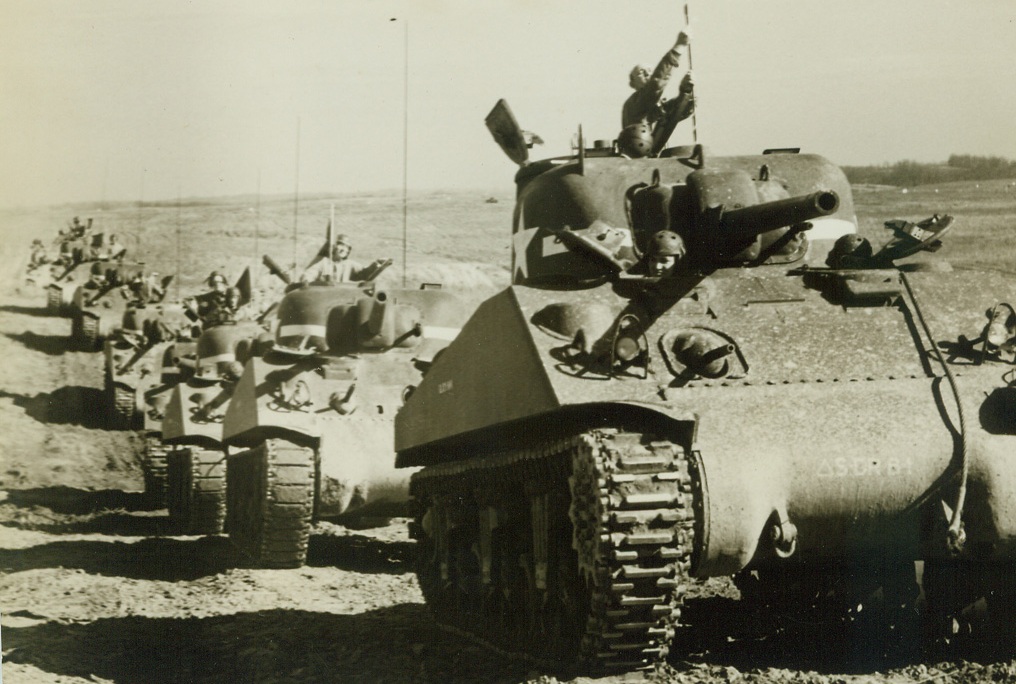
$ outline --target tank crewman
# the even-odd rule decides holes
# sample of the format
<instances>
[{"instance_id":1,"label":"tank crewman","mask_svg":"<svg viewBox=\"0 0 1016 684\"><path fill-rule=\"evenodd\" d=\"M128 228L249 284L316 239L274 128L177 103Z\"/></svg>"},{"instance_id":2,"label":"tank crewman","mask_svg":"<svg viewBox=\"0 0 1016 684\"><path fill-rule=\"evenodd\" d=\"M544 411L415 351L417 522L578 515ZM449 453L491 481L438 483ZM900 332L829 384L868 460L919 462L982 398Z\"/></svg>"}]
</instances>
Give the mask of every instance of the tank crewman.
<instances>
[{"instance_id":1,"label":"tank crewman","mask_svg":"<svg viewBox=\"0 0 1016 684\"><path fill-rule=\"evenodd\" d=\"M680 85L678 97L670 100L663 100L663 93L673 70L679 66L682 57L687 53L689 44L689 33L681 30L674 45L663 57L655 69L651 73L646 65L636 65L630 72L629 85L635 90L624 103L622 110L622 129L640 125L649 126L653 131L657 128L672 128L678 122L690 116L694 108L693 85L690 73L685 76Z\"/></svg>"},{"instance_id":2,"label":"tank crewman","mask_svg":"<svg viewBox=\"0 0 1016 684\"><path fill-rule=\"evenodd\" d=\"M90 268L89 279L85 284L86 288L99 292L104 291L111 287L115 286L115 283L111 284L108 279L105 266L100 262L94 262Z\"/></svg>"},{"instance_id":3,"label":"tank crewman","mask_svg":"<svg viewBox=\"0 0 1016 684\"><path fill-rule=\"evenodd\" d=\"M32 243L28 270L33 270L49 263L49 258L46 250L41 240L39 239L34 239Z\"/></svg>"},{"instance_id":4,"label":"tank crewman","mask_svg":"<svg viewBox=\"0 0 1016 684\"><path fill-rule=\"evenodd\" d=\"M122 261L126 254L126 247L120 242L115 234L110 234L107 249L108 258L111 260Z\"/></svg>"},{"instance_id":5,"label":"tank crewman","mask_svg":"<svg viewBox=\"0 0 1016 684\"><path fill-rule=\"evenodd\" d=\"M677 233L667 230L656 232L652 237L647 254L647 270L650 276L665 277L673 273L679 261L684 257L686 250L683 240Z\"/></svg>"},{"instance_id":6,"label":"tank crewman","mask_svg":"<svg viewBox=\"0 0 1016 684\"><path fill-rule=\"evenodd\" d=\"M340 233L333 242L330 259L326 243L304 271L301 277L301 282L310 283L338 283L364 280L371 276L385 261L381 259L376 260L366 267L362 267L356 262L349 259L352 247L348 237Z\"/></svg>"},{"instance_id":7,"label":"tank crewman","mask_svg":"<svg viewBox=\"0 0 1016 684\"><path fill-rule=\"evenodd\" d=\"M231 298L229 292L228 284L225 277L217 271L213 271L209 276L206 282L213 289L188 301L188 306L202 322L205 328L234 321L238 302L238 296Z\"/></svg>"},{"instance_id":8,"label":"tank crewman","mask_svg":"<svg viewBox=\"0 0 1016 684\"><path fill-rule=\"evenodd\" d=\"M161 301L165 294L160 281L158 272L153 272L146 276L139 272L134 274L131 279L123 288L123 295L136 306L143 307L148 304Z\"/></svg>"}]
</instances>

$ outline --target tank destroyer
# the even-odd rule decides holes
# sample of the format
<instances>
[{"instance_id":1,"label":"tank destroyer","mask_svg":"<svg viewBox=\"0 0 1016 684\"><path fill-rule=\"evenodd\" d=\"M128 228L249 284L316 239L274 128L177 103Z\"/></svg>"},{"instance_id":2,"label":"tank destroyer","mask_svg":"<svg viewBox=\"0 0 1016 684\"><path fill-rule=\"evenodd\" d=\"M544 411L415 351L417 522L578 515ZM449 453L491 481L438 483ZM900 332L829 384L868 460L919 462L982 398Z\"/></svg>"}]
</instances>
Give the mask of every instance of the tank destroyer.
<instances>
[{"instance_id":1,"label":"tank destroyer","mask_svg":"<svg viewBox=\"0 0 1016 684\"><path fill-rule=\"evenodd\" d=\"M403 513L408 494L408 474L393 467L392 422L407 386L414 385L428 366L455 335L468 314L459 298L437 287L384 288L369 278L366 282L293 283L275 310L274 343L262 356L249 359L226 410L222 435L230 449L227 459L227 527L231 540L257 564L270 567L298 567L305 562L312 519L369 512L381 516Z\"/></svg>"},{"instance_id":2,"label":"tank destroyer","mask_svg":"<svg viewBox=\"0 0 1016 684\"><path fill-rule=\"evenodd\" d=\"M513 285L482 304L397 413L395 432L398 467L422 468L412 476L419 583L436 619L511 651L594 667L640 668L665 656L682 633L681 600L691 581L735 575L744 596L769 605L801 603L820 593L842 592L845 605L879 585L896 603L914 607L915 561L924 560L924 588L932 614L946 616L958 609L957 596L981 595L1007 615L1013 590L1005 586L1016 558L1016 374L1007 352L1016 334L1004 303L1016 299L1016 281L999 273L952 270L931 258L895 263L918 252L937 249L953 222L948 216L886 222L893 238L879 251L858 234L850 187L842 171L823 157L786 149L745 156L713 156L702 146L663 149L637 159L611 141L578 150L571 156L530 162L523 132L502 100L487 118L488 128L519 168L512 234Z\"/></svg>"}]
</instances>

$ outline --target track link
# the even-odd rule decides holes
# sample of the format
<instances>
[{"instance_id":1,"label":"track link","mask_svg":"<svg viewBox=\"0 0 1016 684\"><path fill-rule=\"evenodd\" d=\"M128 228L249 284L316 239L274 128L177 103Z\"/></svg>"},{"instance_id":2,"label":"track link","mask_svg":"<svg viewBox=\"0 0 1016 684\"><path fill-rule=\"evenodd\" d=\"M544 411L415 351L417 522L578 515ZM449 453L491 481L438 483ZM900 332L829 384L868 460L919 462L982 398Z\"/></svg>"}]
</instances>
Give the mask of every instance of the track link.
<instances>
[{"instance_id":1,"label":"track link","mask_svg":"<svg viewBox=\"0 0 1016 684\"><path fill-rule=\"evenodd\" d=\"M227 527L231 541L259 567L288 568L300 567L305 563L312 519L315 484L314 450L279 439L271 439L258 447L227 458Z\"/></svg>"},{"instance_id":2,"label":"track link","mask_svg":"<svg viewBox=\"0 0 1016 684\"><path fill-rule=\"evenodd\" d=\"M213 535L223 532L226 513L226 457L223 451L190 448L175 451L169 455L167 476L169 517L172 523L185 534Z\"/></svg>"},{"instance_id":3,"label":"track link","mask_svg":"<svg viewBox=\"0 0 1016 684\"><path fill-rule=\"evenodd\" d=\"M145 494L150 506L154 508L164 508L167 504L166 482L167 478L167 456L172 448L162 444L160 438L149 435L145 439L142 455L142 469L144 478Z\"/></svg>"},{"instance_id":4,"label":"track link","mask_svg":"<svg viewBox=\"0 0 1016 684\"><path fill-rule=\"evenodd\" d=\"M418 572L425 598L441 622L503 650L549 661L586 664L595 668L636 669L664 658L677 631L695 533L696 482L689 471L690 456L673 444L646 435L598 430L524 449L429 467L414 475L411 489L420 511L412 529L419 540Z\"/></svg>"}]
</instances>

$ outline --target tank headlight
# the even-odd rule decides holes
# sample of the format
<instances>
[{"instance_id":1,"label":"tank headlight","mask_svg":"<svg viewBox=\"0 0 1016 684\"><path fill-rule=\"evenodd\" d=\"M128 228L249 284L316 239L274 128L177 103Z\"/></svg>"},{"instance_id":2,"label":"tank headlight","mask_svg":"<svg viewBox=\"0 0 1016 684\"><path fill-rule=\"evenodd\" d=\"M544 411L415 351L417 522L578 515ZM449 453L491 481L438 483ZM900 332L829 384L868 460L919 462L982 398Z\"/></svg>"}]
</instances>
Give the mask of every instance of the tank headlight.
<instances>
[{"instance_id":1,"label":"tank headlight","mask_svg":"<svg viewBox=\"0 0 1016 684\"><path fill-rule=\"evenodd\" d=\"M616 338L614 350L616 358L624 362L629 362L634 360L644 351L639 340L628 336L623 335Z\"/></svg>"}]
</instances>

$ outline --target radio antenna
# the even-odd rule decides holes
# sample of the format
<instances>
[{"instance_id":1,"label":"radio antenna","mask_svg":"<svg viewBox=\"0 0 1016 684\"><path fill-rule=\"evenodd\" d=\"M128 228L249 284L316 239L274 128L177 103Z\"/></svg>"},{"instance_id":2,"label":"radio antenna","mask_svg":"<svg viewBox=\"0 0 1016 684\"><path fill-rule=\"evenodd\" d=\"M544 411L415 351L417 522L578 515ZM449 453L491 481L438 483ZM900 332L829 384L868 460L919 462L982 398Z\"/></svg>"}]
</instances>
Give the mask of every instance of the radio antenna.
<instances>
[{"instance_id":1,"label":"radio antenna","mask_svg":"<svg viewBox=\"0 0 1016 684\"><path fill-rule=\"evenodd\" d=\"M697 133L697 117L696 115L697 105L694 101L695 97L694 90L692 95L693 101L692 118L693 134L693 142L697 144L698 140ZM691 41L689 38L688 45L688 69L689 75L692 71L692 48ZM690 26L689 5L685 2L684 9L685 26L687 30Z\"/></svg>"},{"instance_id":2,"label":"radio antenna","mask_svg":"<svg viewBox=\"0 0 1016 684\"><path fill-rule=\"evenodd\" d=\"M300 116L297 119L296 144L295 165L294 210L293 221L293 268L297 269L297 245L298 239L297 235L298 217L299 180L300 160Z\"/></svg>"},{"instance_id":3,"label":"radio antenna","mask_svg":"<svg viewBox=\"0 0 1016 684\"><path fill-rule=\"evenodd\" d=\"M255 214L254 241L254 267L251 272L252 284L251 282L252 290L256 287L257 275L257 265L260 252L259 247L260 208L261 176L261 171L259 168L257 179L257 188Z\"/></svg>"},{"instance_id":4,"label":"radio antenna","mask_svg":"<svg viewBox=\"0 0 1016 684\"><path fill-rule=\"evenodd\" d=\"M181 187L178 183L176 215L176 245L175 274L174 278L175 284L176 299L180 300L180 275L181 253Z\"/></svg>"},{"instance_id":5,"label":"radio antenna","mask_svg":"<svg viewBox=\"0 0 1016 684\"><path fill-rule=\"evenodd\" d=\"M404 130L403 143L403 204L402 237L402 286L406 288L407 250L408 198L408 88L409 60L408 56L409 40L409 21L407 16L404 27L404 109L403 126Z\"/></svg>"}]
</instances>

